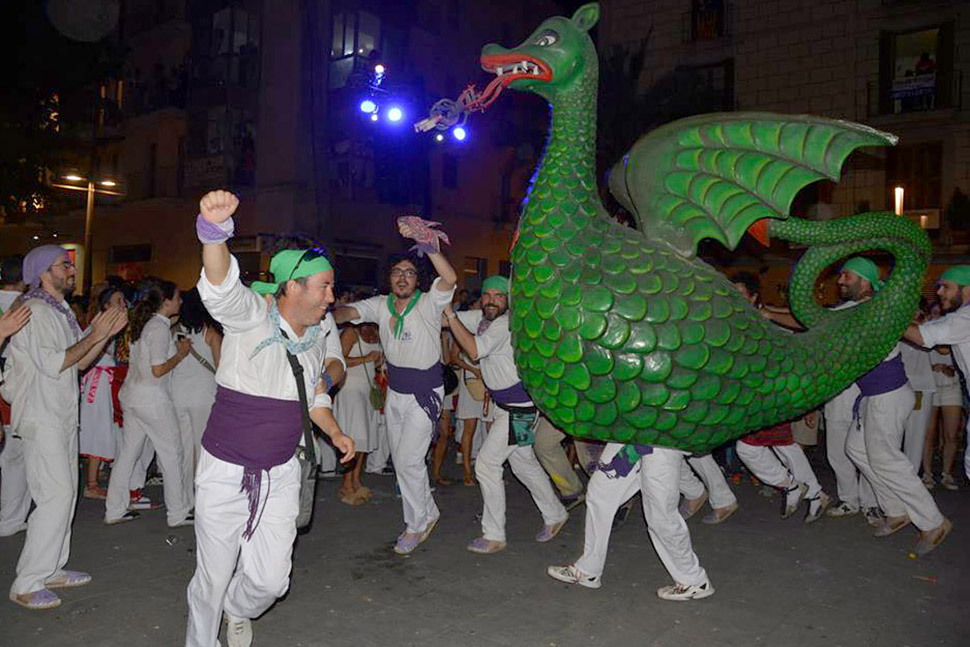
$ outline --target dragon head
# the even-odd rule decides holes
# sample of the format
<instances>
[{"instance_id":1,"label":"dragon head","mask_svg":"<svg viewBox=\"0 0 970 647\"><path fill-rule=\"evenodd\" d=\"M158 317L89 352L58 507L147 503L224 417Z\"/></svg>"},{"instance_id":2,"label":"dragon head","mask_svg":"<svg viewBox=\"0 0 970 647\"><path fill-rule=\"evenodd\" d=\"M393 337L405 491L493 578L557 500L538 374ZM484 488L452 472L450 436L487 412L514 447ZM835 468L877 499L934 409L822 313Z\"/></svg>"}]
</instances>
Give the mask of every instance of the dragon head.
<instances>
[{"instance_id":1,"label":"dragon head","mask_svg":"<svg viewBox=\"0 0 970 647\"><path fill-rule=\"evenodd\" d=\"M587 33L598 21L600 14L599 3L589 3L579 8L571 18L558 16L547 19L519 46L509 49L496 44L488 44L483 48L480 60L483 70L497 75L484 94L500 93L504 87L533 92L549 100L563 91L578 86L585 77L597 73L597 58L592 42Z\"/></svg>"}]
</instances>

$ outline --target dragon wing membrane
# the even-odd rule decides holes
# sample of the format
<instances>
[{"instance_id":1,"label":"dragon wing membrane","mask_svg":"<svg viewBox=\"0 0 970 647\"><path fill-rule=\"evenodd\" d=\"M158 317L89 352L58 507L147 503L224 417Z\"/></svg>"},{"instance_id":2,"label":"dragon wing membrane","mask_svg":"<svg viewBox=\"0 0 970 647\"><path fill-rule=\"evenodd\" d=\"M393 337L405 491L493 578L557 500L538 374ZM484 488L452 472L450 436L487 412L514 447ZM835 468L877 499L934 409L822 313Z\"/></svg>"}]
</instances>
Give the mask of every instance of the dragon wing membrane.
<instances>
[{"instance_id":1,"label":"dragon wing membrane","mask_svg":"<svg viewBox=\"0 0 970 647\"><path fill-rule=\"evenodd\" d=\"M858 147L895 145L897 137L860 124L806 115L741 112L702 115L676 121L643 136L611 171L609 183L612 194L635 217L640 231L651 240L664 241L685 258L694 258L700 240L711 237L733 250L749 227L762 218L787 219L791 203L800 189L820 179L838 180L844 160Z\"/></svg>"}]
</instances>

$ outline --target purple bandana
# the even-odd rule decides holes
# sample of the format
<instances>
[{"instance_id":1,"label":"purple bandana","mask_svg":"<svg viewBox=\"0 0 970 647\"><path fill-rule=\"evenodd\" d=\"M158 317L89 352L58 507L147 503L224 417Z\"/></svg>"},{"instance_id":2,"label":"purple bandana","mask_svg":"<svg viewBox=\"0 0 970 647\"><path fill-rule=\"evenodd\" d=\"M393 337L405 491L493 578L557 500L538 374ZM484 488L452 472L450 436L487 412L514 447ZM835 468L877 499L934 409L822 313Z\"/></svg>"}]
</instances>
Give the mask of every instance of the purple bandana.
<instances>
[{"instance_id":1,"label":"purple bandana","mask_svg":"<svg viewBox=\"0 0 970 647\"><path fill-rule=\"evenodd\" d=\"M60 246L52 245L44 245L33 249L24 257L22 268L23 280L30 287L35 288L41 285L41 275L50 268L59 256L66 254L66 250Z\"/></svg>"},{"instance_id":2,"label":"purple bandana","mask_svg":"<svg viewBox=\"0 0 970 647\"><path fill-rule=\"evenodd\" d=\"M204 244L215 244L222 243L233 237L234 233L234 220L230 218L223 222L218 224L208 221L200 213L196 220L196 230L199 241Z\"/></svg>"}]
</instances>

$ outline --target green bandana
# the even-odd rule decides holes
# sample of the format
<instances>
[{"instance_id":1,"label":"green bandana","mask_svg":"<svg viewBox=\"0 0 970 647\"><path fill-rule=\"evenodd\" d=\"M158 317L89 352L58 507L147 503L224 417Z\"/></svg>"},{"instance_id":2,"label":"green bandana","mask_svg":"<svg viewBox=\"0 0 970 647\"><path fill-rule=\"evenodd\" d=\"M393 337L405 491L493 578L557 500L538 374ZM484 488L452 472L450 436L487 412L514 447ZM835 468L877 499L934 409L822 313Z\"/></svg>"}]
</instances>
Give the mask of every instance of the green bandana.
<instances>
[{"instance_id":1,"label":"green bandana","mask_svg":"<svg viewBox=\"0 0 970 647\"><path fill-rule=\"evenodd\" d=\"M402 313L397 313L394 303L394 297L392 293L387 294L387 306L392 315L392 320L395 320L393 334L395 338L399 339L403 333L404 319L413 309L416 305L422 293L420 289L416 289L414 294Z\"/></svg>"},{"instance_id":2,"label":"green bandana","mask_svg":"<svg viewBox=\"0 0 970 647\"><path fill-rule=\"evenodd\" d=\"M308 250L294 249L281 251L274 255L270 264L270 271L277 282L273 283L258 281L254 281L250 286L253 291L260 295L275 294L281 285L288 281L307 277L321 272L334 270L331 264L319 251L312 249Z\"/></svg>"},{"instance_id":3,"label":"green bandana","mask_svg":"<svg viewBox=\"0 0 970 647\"><path fill-rule=\"evenodd\" d=\"M884 285L884 282L880 278L880 273L878 268L875 263L867 258L858 256L849 259L842 267L842 271L850 271L869 281L872 287L874 292L878 292Z\"/></svg>"},{"instance_id":4,"label":"green bandana","mask_svg":"<svg viewBox=\"0 0 970 647\"><path fill-rule=\"evenodd\" d=\"M482 291L492 289L508 295L508 278L500 275L492 275L484 280L482 284Z\"/></svg>"},{"instance_id":5,"label":"green bandana","mask_svg":"<svg viewBox=\"0 0 970 647\"><path fill-rule=\"evenodd\" d=\"M970 265L956 265L958 266L953 266L944 271L940 277L940 280L949 280L961 286L970 286Z\"/></svg>"}]
</instances>

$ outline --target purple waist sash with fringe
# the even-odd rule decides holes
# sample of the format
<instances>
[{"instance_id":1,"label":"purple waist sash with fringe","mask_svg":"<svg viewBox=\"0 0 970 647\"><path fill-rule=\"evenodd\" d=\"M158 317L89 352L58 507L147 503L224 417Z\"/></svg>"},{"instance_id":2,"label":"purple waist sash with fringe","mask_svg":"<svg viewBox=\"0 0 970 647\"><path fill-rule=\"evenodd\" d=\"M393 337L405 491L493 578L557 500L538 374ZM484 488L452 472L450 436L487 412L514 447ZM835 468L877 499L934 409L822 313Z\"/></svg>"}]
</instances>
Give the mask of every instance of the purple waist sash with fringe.
<instances>
[{"instance_id":1,"label":"purple waist sash with fringe","mask_svg":"<svg viewBox=\"0 0 970 647\"><path fill-rule=\"evenodd\" d=\"M907 379L901 354L889 360L882 362L869 372L855 381L861 391L853 404L853 420L859 420L859 411L863 398L890 392L907 385Z\"/></svg>"},{"instance_id":2,"label":"purple waist sash with fringe","mask_svg":"<svg viewBox=\"0 0 970 647\"><path fill-rule=\"evenodd\" d=\"M413 395L421 408L427 415L431 423L432 435L436 435L442 406L442 398L435 389L444 387L442 365L437 361L433 366L427 369L420 369L395 366L387 363L389 388L399 393Z\"/></svg>"},{"instance_id":3,"label":"purple waist sash with fringe","mask_svg":"<svg viewBox=\"0 0 970 647\"><path fill-rule=\"evenodd\" d=\"M502 389L489 389L490 397L497 403L503 405L523 404L533 402L524 388L523 383L520 381L509 387Z\"/></svg>"},{"instance_id":4,"label":"purple waist sash with fringe","mask_svg":"<svg viewBox=\"0 0 970 647\"><path fill-rule=\"evenodd\" d=\"M303 422L300 402L245 394L219 386L201 443L209 453L223 461L242 466L244 470L240 491L247 494L250 514L243 536L249 541L258 523L256 516L258 510L263 469L267 471L290 460L294 455L303 431Z\"/></svg>"}]
</instances>

